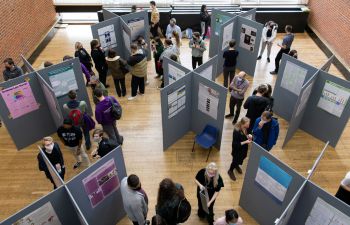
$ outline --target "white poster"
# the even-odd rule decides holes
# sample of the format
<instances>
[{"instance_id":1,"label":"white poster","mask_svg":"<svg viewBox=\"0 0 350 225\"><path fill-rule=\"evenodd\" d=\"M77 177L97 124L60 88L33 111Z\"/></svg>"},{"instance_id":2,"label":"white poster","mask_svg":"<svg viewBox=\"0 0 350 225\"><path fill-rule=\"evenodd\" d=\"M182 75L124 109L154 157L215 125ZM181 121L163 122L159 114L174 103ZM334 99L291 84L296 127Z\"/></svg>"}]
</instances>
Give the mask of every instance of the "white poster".
<instances>
[{"instance_id":1,"label":"white poster","mask_svg":"<svg viewBox=\"0 0 350 225\"><path fill-rule=\"evenodd\" d=\"M314 84L314 82L313 82L309 84L306 88L301 97L301 99L298 107L297 110L295 117L297 117L301 111L305 108L307 102L310 96L312 88Z\"/></svg>"},{"instance_id":2,"label":"white poster","mask_svg":"<svg viewBox=\"0 0 350 225\"><path fill-rule=\"evenodd\" d=\"M42 224L49 225L62 225L54 209L51 204L51 202L48 202L42 206L24 217L12 224L13 225L44 225Z\"/></svg>"},{"instance_id":3,"label":"white poster","mask_svg":"<svg viewBox=\"0 0 350 225\"><path fill-rule=\"evenodd\" d=\"M168 94L168 119L172 118L184 109L185 109L186 97L186 93L185 91L186 87L184 84L183 86L172 92Z\"/></svg>"},{"instance_id":4,"label":"white poster","mask_svg":"<svg viewBox=\"0 0 350 225\"><path fill-rule=\"evenodd\" d=\"M212 80L212 71L213 67L212 65L206 68L206 69L199 73L201 76L206 78L210 80Z\"/></svg>"},{"instance_id":5,"label":"white poster","mask_svg":"<svg viewBox=\"0 0 350 225\"><path fill-rule=\"evenodd\" d=\"M184 77L186 73L184 73L186 72L179 69L175 66L170 64L168 64L168 70L169 84L171 84L183 77Z\"/></svg>"},{"instance_id":6,"label":"white poster","mask_svg":"<svg viewBox=\"0 0 350 225\"><path fill-rule=\"evenodd\" d=\"M219 93L211 88L201 83L199 84L198 101L198 109L202 112L210 116L216 120L217 118L218 109L219 99Z\"/></svg>"},{"instance_id":7,"label":"white poster","mask_svg":"<svg viewBox=\"0 0 350 225\"><path fill-rule=\"evenodd\" d=\"M123 29L123 37L126 48L130 54L131 53L130 46L131 44L130 39L130 35L129 37L128 33L126 33Z\"/></svg>"},{"instance_id":8,"label":"white poster","mask_svg":"<svg viewBox=\"0 0 350 225\"><path fill-rule=\"evenodd\" d=\"M308 71L305 69L287 60L286 64L285 69L283 73L281 84L281 88L282 87L299 96L301 90L307 73Z\"/></svg>"},{"instance_id":9,"label":"white poster","mask_svg":"<svg viewBox=\"0 0 350 225\"><path fill-rule=\"evenodd\" d=\"M318 107L340 118L343 111L347 104L350 94L350 89L348 89L328 80L327 80L323 89L322 94L318 103Z\"/></svg>"},{"instance_id":10,"label":"white poster","mask_svg":"<svg viewBox=\"0 0 350 225\"><path fill-rule=\"evenodd\" d=\"M134 42L137 38L139 36L143 36L145 39L145 32L144 23L144 19L142 18L135 18L137 19L130 20L128 21L128 25L131 30L131 40Z\"/></svg>"},{"instance_id":11,"label":"white poster","mask_svg":"<svg viewBox=\"0 0 350 225\"><path fill-rule=\"evenodd\" d=\"M233 39L233 34L234 22L231 23L225 26L223 32L222 49L223 50L229 46L229 42Z\"/></svg>"},{"instance_id":12,"label":"white poster","mask_svg":"<svg viewBox=\"0 0 350 225\"><path fill-rule=\"evenodd\" d=\"M252 52L254 51L256 38L257 33L257 29L254 28L244 24L242 24L240 38L240 47L241 47L248 50Z\"/></svg>"},{"instance_id":13,"label":"white poster","mask_svg":"<svg viewBox=\"0 0 350 225\"><path fill-rule=\"evenodd\" d=\"M350 217L349 217L319 197L318 196L311 211L305 223L305 225L346 225L350 224Z\"/></svg>"},{"instance_id":14,"label":"white poster","mask_svg":"<svg viewBox=\"0 0 350 225\"><path fill-rule=\"evenodd\" d=\"M78 87L73 68L73 66L65 66L67 67L62 67L58 69L49 72L48 74L51 85L53 90L54 90L56 97L59 97L67 94L69 91L74 90L78 90Z\"/></svg>"},{"instance_id":15,"label":"white poster","mask_svg":"<svg viewBox=\"0 0 350 225\"><path fill-rule=\"evenodd\" d=\"M117 46L116 35L115 36L114 24L98 29L98 34L101 45L101 47L105 50L110 49L108 48L113 48Z\"/></svg>"}]
</instances>

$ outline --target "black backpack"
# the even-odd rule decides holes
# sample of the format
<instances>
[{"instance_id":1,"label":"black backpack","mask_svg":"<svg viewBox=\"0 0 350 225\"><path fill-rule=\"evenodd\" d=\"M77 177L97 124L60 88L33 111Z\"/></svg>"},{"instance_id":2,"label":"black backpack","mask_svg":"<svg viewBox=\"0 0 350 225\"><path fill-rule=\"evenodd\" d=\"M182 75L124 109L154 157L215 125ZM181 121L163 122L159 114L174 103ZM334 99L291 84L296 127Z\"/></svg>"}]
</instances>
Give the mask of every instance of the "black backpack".
<instances>
[{"instance_id":1,"label":"black backpack","mask_svg":"<svg viewBox=\"0 0 350 225\"><path fill-rule=\"evenodd\" d=\"M111 104L111 108L110 112L113 119L118 120L120 120L122 115L122 108L119 103L114 103L110 97L109 100Z\"/></svg>"},{"instance_id":2,"label":"black backpack","mask_svg":"<svg viewBox=\"0 0 350 225\"><path fill-rule=\"evenodd\" d=\"M176 222L179 223L183 223L187 221L191 214L191 205L186 198L185 198L180 201L178 206L177 209L177 213Z\"/></svg>"}]
</instances>

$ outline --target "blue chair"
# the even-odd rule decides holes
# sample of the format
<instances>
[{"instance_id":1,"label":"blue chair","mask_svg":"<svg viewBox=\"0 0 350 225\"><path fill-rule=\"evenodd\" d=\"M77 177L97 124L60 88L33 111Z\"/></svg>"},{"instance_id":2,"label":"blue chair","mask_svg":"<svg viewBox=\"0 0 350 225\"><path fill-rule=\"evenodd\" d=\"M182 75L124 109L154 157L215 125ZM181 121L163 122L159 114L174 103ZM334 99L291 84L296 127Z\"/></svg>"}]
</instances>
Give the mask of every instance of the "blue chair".
<instances>
[{"instance_id":1,"label":"blue chair","mask_svg":"<svg viewBox=\"0 0 350 225\"><path fill-rule=\"evenodd\" d=\"M218 134L218 129L208 124L205 127L201 134L197 135L196 136L193 145L192 152L194 152L194 148L195 144L196 143L202 147L202 148L209 149L209 150L206 161L207 162L212 149L212 146L217 142Z\"/></svg>"}]
</instances>

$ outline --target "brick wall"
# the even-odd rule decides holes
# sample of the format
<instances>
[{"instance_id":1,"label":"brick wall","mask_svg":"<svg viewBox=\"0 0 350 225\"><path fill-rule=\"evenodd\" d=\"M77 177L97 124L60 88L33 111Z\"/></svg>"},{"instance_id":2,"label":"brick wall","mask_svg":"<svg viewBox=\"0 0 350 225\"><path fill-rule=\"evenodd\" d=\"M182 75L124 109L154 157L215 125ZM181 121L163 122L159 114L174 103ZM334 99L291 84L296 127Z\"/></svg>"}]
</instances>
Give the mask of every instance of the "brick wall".
<instances>
[{"instance_id":1,"label":"brick wall","mask_svg":"<svg viewBox=\"0 0 350 225\"><path fill-rule=\"evenodd\" d=\"M56 12L53 4L53 0L0 0L0 55L1 65L5 58L12 57L15 61L17 63L21 64L19 55L22 54L26 56L32 52L56 20ZM2 72L0 78L2 80Z\"/></svg>"},{"instance_id":2,"label":"brick wall","mask_svg":"<svg viewBox=\"0 0 350 225\"><path fill-rule=\"evenodd\" d=\"M309 0L308 4L310 9L309 22L310 27L317 33L320 37L331 49L347 66L349 69L350 63L350 0Z\"/></svg>"}]
</instances>

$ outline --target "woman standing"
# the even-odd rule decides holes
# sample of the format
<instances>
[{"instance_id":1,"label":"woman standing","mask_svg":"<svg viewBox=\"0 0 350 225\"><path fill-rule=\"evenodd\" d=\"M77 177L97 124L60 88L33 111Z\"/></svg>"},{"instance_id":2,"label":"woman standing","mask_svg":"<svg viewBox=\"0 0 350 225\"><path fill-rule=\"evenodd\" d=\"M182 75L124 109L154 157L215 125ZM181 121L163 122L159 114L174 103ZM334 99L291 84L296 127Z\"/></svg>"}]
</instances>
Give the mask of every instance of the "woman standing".
<instances>
[{"instance_id":1,"label":"woman standing","mask_svg":"<svg viewBox=\"0 0 350 225\"><path fill-rule=\"evenodd\" d=\"M223 181L218 171L218 169L215 163L213 162L212 162L208 164L206 168L201 169L197 174L195 178L195 181L197 185L197 189L198 211L198 215L201 219L202 218L206 217L209 225L213 225L214 219L214 213L213 209L215 201L218 196L221 189L224 185ZM203 208L202 205L200 196L200 192L204 190L207 190L208 196L208 200L207 204L209 212L210 213L206 213Z\"/></svg>"},{"instance_id":2,"label":"woman standing","mask_svg":"<svg viewBox=\"0 0 350 225\"><path fill-rule=\"evenodd\" d=\"M161 37L155 37L153 41L152 40L151 48L153 52L154 61L155 63L155 67L157 75L156 78L160 78L159 77L164 74L163 73L162 66L160 61L160 57L162 54L164 50L164 46L160 38Z\"/></svg>"},{"instance_id":3,"label":"woman standing","mask_svg":"<svg viewBox=\"0 0 350 225\"><path fill-rule=\"evenodd\" d=\"M76 42L75 45L75 52L74 56L79 58L80 62L87 68L91 75L92 69L92 61L91 57L83 46L81 42Z\"/></svg>"},{"instance_id":4,"label":"woman standing","mask_svg":"<svg viewBox=\"0 0 350 225\"><path fill-rule=\"evenodd\" d=\"M202 5L201 8L200 17L201 25L202 39L204 40L208 31L208 29L210 22L210 15L207 10L207 6L206 5Z\"/></svg>"},{"instance_id":5,"label":"woman standing","mask_svg":"<svg viewBox=\"0 0 350 225\"><path fill-rule=\"evenodd\" d=\"M112 48L108 52L108 57L107 55L106 60L108 67L109 71L113 78L116 90L118 97L124 96L126 95L125 78L126 73L128 72L126 66L126 61L121 58L117 54Z\"/></svg>"},{"instance_id":6,"label":"woman standing","mask_svg":"<svg viewBox=\"0 0 350 225\"><path fill-rule=\"evenodd\" d=\"M91 47L91 55L95 64L95 67L99 74L99 79L106 88L110 87L108 86L110 85L106 85L106 80L108 68L105 57L105 53L101 47L100 43L97 39L93 39L90 43Z\"/></svg>"},{"instance_id":7,"label":"woman standing","mask_svg":"<svg viewBox=\"0 0 350 225\"><path fill-rule=\"evenodd\" d=\"M244 160L247 156L248 148L248 144L252 142L252 135L247 133L247 129L249 128L250 122L249 118L245 117L243 117L235 126L233 131L232 150L231 154L233 158L232 161L231 165L228 171L230 178L235 182L236 178L233 171L235 168L239 174L243 173L239 165L242 165Z\"/></svg>"}]
</instances>

